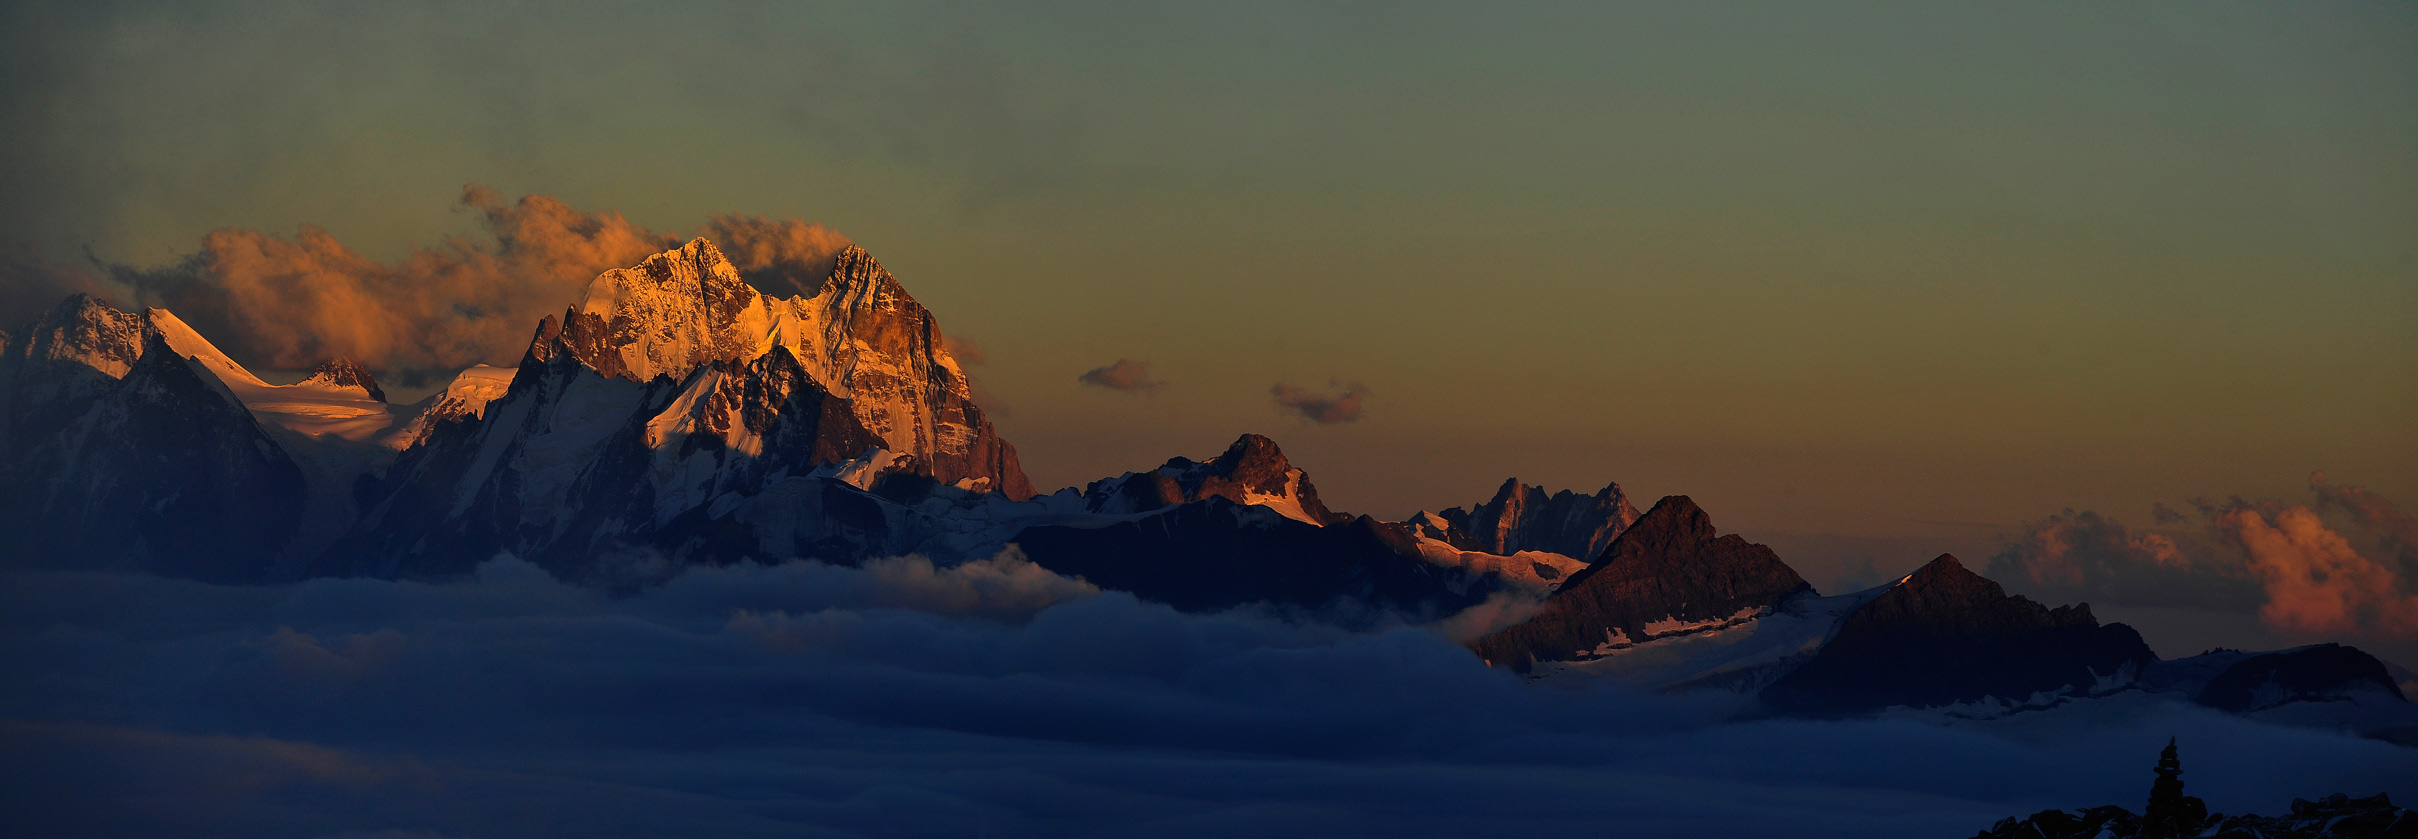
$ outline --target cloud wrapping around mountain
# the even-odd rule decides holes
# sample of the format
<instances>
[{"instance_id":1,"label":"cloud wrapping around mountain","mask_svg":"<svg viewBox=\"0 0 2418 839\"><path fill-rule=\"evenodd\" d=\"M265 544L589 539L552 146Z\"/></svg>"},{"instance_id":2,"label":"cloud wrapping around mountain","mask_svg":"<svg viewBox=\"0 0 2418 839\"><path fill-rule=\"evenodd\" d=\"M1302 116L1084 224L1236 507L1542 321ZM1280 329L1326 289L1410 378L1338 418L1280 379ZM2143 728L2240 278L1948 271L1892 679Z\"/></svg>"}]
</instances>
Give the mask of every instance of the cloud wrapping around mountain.
<instances>
[{"instance_id":1,"label":"cloud wrapping around mountain","mask_svg":"<svg viewBox=\"0 0 2418 839\"><path fill-rule=\"evenodd\" d=\"M735 214L717 214L711 218L703 235L714 241L754 287L777 296L814 296L830 276L836 256L852 244L846 237L827 227L791 219L776 220Z\"/></svg>"},{"instance_id":2,"label":"cloud wrapping around mountain","mask_svg":"<svg viewBox=\"0 0 2418 839\"><path fill-rule=\"evenodd\" d=\"M466 186L460 203L477 213L493 244L457 238L415 251L395 264L378 263L351 250L323 229L304 225L292 239L230 227L206 234L199 251L162 268L108 267L106 279L74 268L13 263L9 271L35 276L10 286L34 289L45 301L3 300L20 315L49 308L70 291L100 291L100 296L169 308L242 361L277 369L305 369L333 356L348 356L383 374L411 383L481 362L508 365L516 361L540 319L575 302L595 276L680 244L680 238L648 230L613 212L585 212L546 195L530 195L508 203L489 188ZM849 241L828 227L725 213L713 217L703 229L753 284L776 295L811 294L828 275L834 257Z\"/></svg>"},{"instance_id":3,"label":"cloud wrapping around mountain","mask_svg":"<svg viewBox=\"0 0 2418 839\"><path fill-rule=\"evenodd\" d=\"M1528 685L1422 628L1356 633L1246 611L1192 616L1044 573L1012 555L951 569L903 558L852 569L806 563L691 569L630 597L563 585L528 563L501 557L454 585L331 579L280 587L220 587L148 577L81 573L15 573L0 582L0 793L24 830L40 835L819 835L1475 835L1618 832L1624 835L1936 836L1966 834L2014 812L2138 799L2164 738L2180 735L2193 792L2221 810L2280 810L2290 796L2336 791L2418 794L2418 752L2160 702L1980 730L1901 721L1740 720L1734 696L1644 696L1604 684Z\"/></svg>"},{"instance_id":4,"label":"cloud wrapping around mountain","mask_svg":"<svg viewBox=\"0 0 2418 839\"><path fill-rule=\"evenodd\" d=\"M1165 382L1152 379L1148 362L1119 358L1115 363L1090 370L1076 377L1079 383L1118 391L1139 392L1155 390L1163 386Z\"/></svg>"},{"instance_id":5,"label":"cloud wrapping around mountain","mask_svg":"<svg viewBox=\"0 0 2418 839\"><path fill-rule=\"evenodd\" d=\"M1340 393L1325 393L1280 382L1271 387L1271 395L1278 406L1320 424L1355 422L1360 418L1369 391L1363 384L1353 383L1330 382L1330 386L1339 389Z\"/></svg>"},{"instance_id":6,"label":"cloud wrapping around mountain","mask_svg":"<svg viewBox=\"0 0 2418 839\"><path fill-rule=\"evenodd\" d=\"M2389 500L2359 486L2331 486L2321 474L2311 476L2315 505L2266 500L2195 501L2200 522L2190 527L2190 517L2159 504L2152 509L2153 519L2164 528L2138 529L2094 512L2067 512L2032 523L1990 562L1988 575L2052 601L2087 600L2104 603L2256 614L2261 622L2291 638L2315 641L2356 637L2403 640L2418 638L2418 528Z\"/></svg>"}]
</instances>

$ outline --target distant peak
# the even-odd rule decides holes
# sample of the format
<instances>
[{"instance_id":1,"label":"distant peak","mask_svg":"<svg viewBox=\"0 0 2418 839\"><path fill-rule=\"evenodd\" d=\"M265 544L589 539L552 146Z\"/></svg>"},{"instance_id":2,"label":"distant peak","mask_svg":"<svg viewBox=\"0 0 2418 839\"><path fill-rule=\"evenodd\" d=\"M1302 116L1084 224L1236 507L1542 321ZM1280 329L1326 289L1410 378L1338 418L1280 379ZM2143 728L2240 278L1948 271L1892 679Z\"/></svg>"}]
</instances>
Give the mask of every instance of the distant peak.
<instances>
[{"instance_id":1,"label":"distant peak","mask_svg":"<svg viewBox=\"0 0 2418 839\"><path fill-rule=\"evenodd\" d=\"M88 293L79 292L69 296L47 314L44 320L53 324L82 323L92 323L104 320L119 320L131 322L138 316L118 308L107 301Z\"/></svg>"},{"instance_id":2,"label":"distant peak","mask_svg":"<svg viewBox=\"0 0 2418 839\"><path fill-rule=\"evenodd\" d=\"M334 387L360 387L377 401L384 402L388 399L369 371L346 356L336 356L322 362L304 382Z\"/></svg>"},{"instance_id":3,"label":"distant peak","mask_svg":"<svg viewBox=\"0 0 2418 839\"><path fill-rule=\"evenodd\" d=\"M1631 525L1624 537L1654 542L1659 545L1683 542L1698 542L1709 541L1715 537L1716 531L1707 513L1686 495L1673 495L1664 497Z\"/></svg>"},{"instance_id":4,"label":"distant peak","mask_svg":"<svg viewBox=\"0 0 2418 839\"><path fill-rule=\"evenodd\" d=\"M1994 599L2004 597L2003 589L1999 584L1969 570L1952 554L1943 553L1909 575L1900 585L1916 591L1959 591Z\"/></svg>"},{"instance_id":5,"label":"distant peak","mask_svg":"<svg viewBox=\"0 0 2418 839\"><path fill-rule=\"evenodd\" d=\"M116 311L115 307L89 293L77 292L67 297L63 302L52 310L57 313L69 313L98 308Z\"/></svg>"},{"instance_id":6,"label":"distant peak","mask_svg":"<svg viewBox=\"0 0 2418 839\"><path fill-rule=\"evenodd\" d=\"M869 252L854 244L850 244L834 256L832 272L824 285L825 290L837 288L843 293L879 293L903 294L904 290L897 281Z\"/></svg>"},{"instance_id":7,"label":"distant peak","mask_svg":"<svg viewBox=\"0 0 2418 839\"><path fill-rule=\"evenodd\" d=\"M1278 464L1289 465L1279 446L1271 439L1258 434L1244 433L1213 462L1218 470L1231 472L1236 466L1246 463L1257 463L1272 462Z\"/></svg>"}]
</instances>

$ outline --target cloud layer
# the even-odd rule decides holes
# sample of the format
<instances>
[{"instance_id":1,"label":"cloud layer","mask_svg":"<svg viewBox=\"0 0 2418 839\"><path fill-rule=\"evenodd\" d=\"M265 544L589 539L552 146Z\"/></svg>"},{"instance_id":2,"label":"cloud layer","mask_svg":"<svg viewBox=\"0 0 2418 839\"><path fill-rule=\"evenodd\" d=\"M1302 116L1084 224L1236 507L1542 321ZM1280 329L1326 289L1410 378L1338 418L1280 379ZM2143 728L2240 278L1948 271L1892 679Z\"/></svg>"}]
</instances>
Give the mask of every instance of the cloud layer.
<instances>
[{"instance_id":1,"label":"cloud layer","mask_svg":"<svg viewBox=\"0 0 2418 839\"><path fill-rule=\"evenodd\" d=\"M2253 614L2282 637L2308 641L2368 638L2405 642L2418 638L2418 558L2411 553L2412 523L2391 501L2361 487L2330 485L2321 474L2311 477L2315 505L2271 500L2194 501L2197 518L2160 504L2151 511L2156 528L2136 528L2097 513L2070 511L2035 522L1990 561L1989 575L2051 599Z\"/></svg>"},{"instance_id":2,"label":"cloud layer","mask_svg":"<svg viewBox=\"0 0 2418 839\"><path fill-rule=\"evenodd\" d=\"M614 212L584 212L549 196L532 195L508 202L489 188L466 186L460 203L478 214L493 243L457 238L415 251L395 264L380 264L353 251L322 229L304 225L292 239L231 227L206 234L199 251L162 268L105 267L105 277L68 267L12 263L11 272L30 276L7 283L15 292L4 302L19 319L53 305L68 291L101 291L103 296L171 309L241 360L273 369L302 369L339 354L406 382L484 362L508 365L516 359L539 319L574 303L594 276L678 244L680 238L644 229ZM836 232L803 222L725 214L713 217L701 233L716 242L751 281L772 294L811 294L828 274L833 256L849 243Z\"/></svg>"},{"instance_id":3,"label":"cloud layer","mask_svg":"<svg viewBox=\"0 0 2418 839\"><path fill-rule=\"evenodd\" d=\"M1078 376L1077 381L1083 384L1119 391L1132 392L1150 391L1161 387L1166 383L1151 378L1148 362L1120 358L1113 364L1092 369Z\"/></svg>"},{"instance_id":4,"label":"cloud layer","mask_svg":"<svg viewBox=\"0 0 2418 839\"><path fill-rule=\"evenodd\" d=\"M1011 555L949 569L906 557L852 569L802 563L691 569L639 594L618 598L560 584L529 564L501 557L458 585L323 579L285 587L216 587L140 576L17 573L0 581L0 794L25 830L44 835L929 835L1466 835L1618 832L1623 835L1960 836L2009 814L2138 798L2157 747L2179 734L2194 791L2223 810L2280 810L2290 796L2337 791L2418 794L2418 752L2153 702L1987 730L1895 721L1741 720L1735 698L1643 696L1600 685L1533 686L1486 667L1438 633L1410 627L1358 634L1249 612L1189 616L1048 574Z\"/></svg>"},{"instance_id":5,"label":"cloud layer","mask_svg":"<svg viewBox=\"0 0 2418 839\"><path fill-rule=\"evenodd\" d=\"M1330 389L1336 392L1323 392L1279 382L1271 387L1271 396L1280 408L1321 424L1343 423L1357 421L1362 413L1364 403L1369 394L1368 389L1359 383L1330 382Z\"/></svg>"}]
</instances>

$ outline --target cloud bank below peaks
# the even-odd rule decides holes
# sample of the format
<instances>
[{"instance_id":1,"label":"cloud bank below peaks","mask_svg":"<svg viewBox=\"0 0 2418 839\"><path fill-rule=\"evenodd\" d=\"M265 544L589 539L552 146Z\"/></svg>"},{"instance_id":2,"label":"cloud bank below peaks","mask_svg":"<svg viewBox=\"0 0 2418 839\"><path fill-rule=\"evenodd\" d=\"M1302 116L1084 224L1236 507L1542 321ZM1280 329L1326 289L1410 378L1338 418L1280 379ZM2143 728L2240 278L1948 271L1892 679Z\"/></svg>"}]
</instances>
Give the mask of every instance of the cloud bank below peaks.
<instances>
[{"instance_id":1,"label":"cloud bank below peaks","mask_svg":"<svg viewBox=\"0 0 2418 839\"><path fill-rule=\"evenodd\" d=\"M452 585L328 578L279 587L224 587L142 576L49 572L0 577L0 794L25 833L130 835L993 836L1470 835L1616 832L1625 835L1941 836L1967 834L2013 812L2137 798L2158 747L2180 735L2196 793L2224 811L2279 810L2291 796L2343 790L2418 795L2418 751L2157 702L1985 730L1897 720L1757 720L1736 696L1646 696L1601 683L1528 685L1423 627L1357 633L1248 611L1190 615L1047 573L1011 554L948 569L909 556L848 568L808 563L692 568L631 596L561 584L530 564L502 556Z\"/></svg>"}]
</instances>

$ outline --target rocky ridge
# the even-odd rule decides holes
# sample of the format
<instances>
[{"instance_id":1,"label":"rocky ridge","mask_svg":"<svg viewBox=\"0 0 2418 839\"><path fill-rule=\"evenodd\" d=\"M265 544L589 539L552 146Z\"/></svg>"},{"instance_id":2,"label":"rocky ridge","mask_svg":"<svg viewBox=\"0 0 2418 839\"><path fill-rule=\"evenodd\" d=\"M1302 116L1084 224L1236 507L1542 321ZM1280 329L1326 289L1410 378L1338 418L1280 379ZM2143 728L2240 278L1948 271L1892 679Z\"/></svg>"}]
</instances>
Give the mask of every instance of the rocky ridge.
<instances>
[{"instance_id":1,"label":"rocky ridge","mask_svg":"<svg viewBox=\"0 0 2418 839\"><path fill-rule=\"evenodd\" d=\"M1477 640L1473 648L1487 661L1525 672L1535 661L1580 661L1657 637L1730 625L1768 613L1786 599L1813 589L1769 549L1734 535L1717 535L1708 515L1686 496L1666 496L1618 536L1598 559L1568 578L1530 619Z\"/></svg>"},{"instance_id":2,"label":"rocky ridge","mask_svg":"<svg viewBox=\"0 0 2418 839\"><path fill-rule=\"evenodd\" d=\"M644 383L660 378L679 382L704 365L720 361L754 361L780 346L821 389L845 400L859 420L889 451L914 457L919 470L943 483L999 492L1017 501L1034 495L1012 447L1000 438L974 401L964 372L945 345L932 315L865 251L852 245L836 256L833 271L812 297L773 298L752 288L712 242L698 238L675 250L657 254L635 266L602 273L558 323L568 353L599 375Z\"/></svg>"},{"instance_id":3,"label":"rocky ridge","mask_svg":"<svg viewBox=\"0 0 2418 839\"><path fill-rule=\"evenodd\" d=\"M1640 515L1616 482L1588 496L1565 489L1552 494L1514 479L1507 479L1487 503L1415 516L1413 523L1423 525L1423 534L1462 549L1506 556L1526 551L1549 552L1586 561L1599 556L1619 534L1637 520Z\"/></svg>"},{"instance_id":4,"label":"rocky ridge","mask_svg":"<svg viewBox=\"0 0 2418 839\"><path fill-rule=\"evenodd\" d=\"M1215 497L1243 505L1265 506L1295 521L1320 526L1348 521L1352 518L1332 512L1320 501L1315 488L1302 470L1294 467L1272 440L1257 434L1244 434L1215 459L1204 462L1176 456L1157 469L1094 482L1083 492L1088 510L1108 514L1142 513Z\"/></svg>"},{"instance_id":5,"label":"rocky ridge","mask_svg":"<svg viewBox=\"0 0 2418 839\"><path fill-rule=\"evenodd\" d=\"M2018 596L2008 596L1998 584L1966 570L1954 556L1941 555L1848 616L1812 659L1763 691L1766 702L1798 712L1820 714L1876 711L1889 706L1932 707L1992 697L2023 702L2036 694L2072 691L2097 694L2129 686L2156 658L2134 629L2122 624L2099 625L2085 604L2050 608Z\"/></svg>"},{"instance_id":6,"label":"rocky ridge","mask_svg":"<svg viewBox=\"0 0 2418 839\"><path fill-rule=\"evenodd\" d=\"M314 369L311 375L298 384L329 388L358 388L370 398L380 402L388 401L385 393L378 385L369 371L348 358L339 356L327 360Z\"/></svg>"},{"instance_id":7,"label":"rocky ridge","mask_svg":"<svg viewBox=\"0 0 2418 839\"><path fill-rule=\"evenodd\" d=\"M0 413L9 417L0 436L0 530L11 534L7 551L16 561L115 569L135 568L220 582L251 582L259 579L304 517L304 479L301 470L212 369L224 357L163 310L129 313L79 295L51 311L0 350Z\"/></svg>"}]
</instances>

